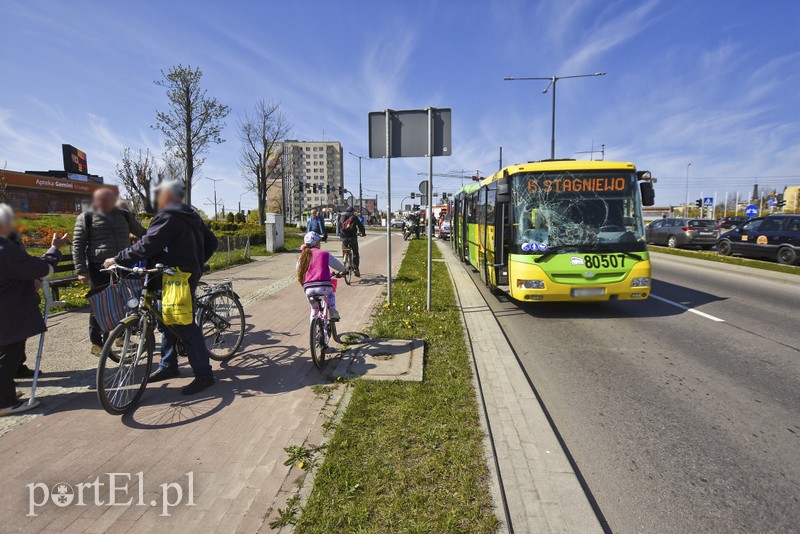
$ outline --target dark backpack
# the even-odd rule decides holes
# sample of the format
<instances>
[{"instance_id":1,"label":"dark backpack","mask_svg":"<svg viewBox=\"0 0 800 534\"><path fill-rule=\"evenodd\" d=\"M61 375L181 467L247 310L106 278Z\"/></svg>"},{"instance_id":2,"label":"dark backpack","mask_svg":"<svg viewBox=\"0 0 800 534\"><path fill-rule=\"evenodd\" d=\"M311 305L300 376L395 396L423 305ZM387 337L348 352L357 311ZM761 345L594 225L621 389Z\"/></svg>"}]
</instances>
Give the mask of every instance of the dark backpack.
<instances>
[{"instance_id":1,"label":"dark backpack","mask_svg":"<svg viewBox=\"0 0 800 534\"><path fill-rule=\"evenodd\" d=\"M357 219L355 215L351 215L345 219L342 224L342 231L349 233L355 233L356 229L356 219Z\"/></svg>"}]
</instances>

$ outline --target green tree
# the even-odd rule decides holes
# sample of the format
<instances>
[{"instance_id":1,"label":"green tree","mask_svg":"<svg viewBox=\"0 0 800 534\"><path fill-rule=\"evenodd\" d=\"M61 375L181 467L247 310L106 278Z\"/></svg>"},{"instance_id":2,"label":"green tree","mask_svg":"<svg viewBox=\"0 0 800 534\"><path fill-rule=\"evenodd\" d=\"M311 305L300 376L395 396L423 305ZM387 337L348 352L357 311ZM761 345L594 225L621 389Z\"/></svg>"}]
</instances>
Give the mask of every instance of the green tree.
<instances>
[{"instance_id":1,"label":"green tree","mask_svg":"<svg viewBox=\"0 0 800 534\"><path fill-rule=\"evenodd\" d=\"M237 212L235 215L234 222L239 223L244 223L246 222L246 218L243 212Z\"/></svg>"},{"instance_id":2,"label":"green tree","mask_svg":"<svg viewBox=\"0 0 800 534\"><path fill-rule=\"evenodd\" d=\"M153 128L161 131L165 136L165 149L182 162L186 187L186 203L191 205L191 196L193 181L198 170L205 160L201 155L207 152L210 145L225 142L221 135L225 124L224 118L231 112L229 107L208 96L206 90L201 87L202 70L178 64L162 74L162 79L156 80L155 84L165 89L169 103L168 110L156 112L156 123Z\"/></svg>"},{"instance_id":3,"label":"green tree","mask_svg":"<svg viewBox=\"0 0 800 534\"><path fill-rule=\"evenodd\" d=\"M235 221L235 216L233 212L228 212L226 216L226 222L229 223L234 223Z\"/></svg>"}]
</instances>

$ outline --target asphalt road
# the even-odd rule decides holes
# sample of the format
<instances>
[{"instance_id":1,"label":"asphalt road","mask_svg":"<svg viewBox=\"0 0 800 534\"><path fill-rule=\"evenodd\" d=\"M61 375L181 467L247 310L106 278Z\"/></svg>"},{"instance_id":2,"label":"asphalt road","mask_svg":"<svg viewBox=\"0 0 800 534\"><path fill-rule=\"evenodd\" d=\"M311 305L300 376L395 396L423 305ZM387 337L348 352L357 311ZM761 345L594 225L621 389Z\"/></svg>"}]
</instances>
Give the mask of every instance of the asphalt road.
<instances>
[{"instance_id":1,"label":"asphalt road","mask_svg":"<svg viewBox=\"0 0 800 534\"><path fill-rule=\"evenodd\" d=\"M654 296L645 302L613 302L587 305L521 304L484 292L610 527L614 532L787 532L800 530L800 284L759 279L749 271L732 273L682 258L658 256L654 261Z\"/></svg>"}]
</instances>

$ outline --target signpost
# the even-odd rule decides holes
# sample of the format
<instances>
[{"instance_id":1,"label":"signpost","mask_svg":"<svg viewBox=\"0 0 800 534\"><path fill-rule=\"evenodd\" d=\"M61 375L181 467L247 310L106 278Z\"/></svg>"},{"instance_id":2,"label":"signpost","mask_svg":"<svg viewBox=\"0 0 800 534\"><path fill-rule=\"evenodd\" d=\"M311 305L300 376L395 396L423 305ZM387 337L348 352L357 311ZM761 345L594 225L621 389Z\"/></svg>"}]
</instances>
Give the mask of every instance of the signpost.
<instances>
[{"instance_id":1,"label":"signpost","mask_svg":"<svg viewBox=\"0 0 800 534\"><path fill-rule=\"evenodd\" d=\"M387 218L391 218L391 181L390 160L394 157L428 157L428 180L420 184L420 193L426 196L428 220L427 228L428 258L427 275L427 309L431 311L432 249L432 227L433 157L451 155L451 110L447 108L430 108L411 110L386 110L382 112L372 112L368 114L369 136L369 158L387 158ZM387 302L391 305L391 228L387 223Z\"/></svg>"},{"instance_id":2,"label":"signpost","mask_svg":"<svg viewBox=\"0 0 800 534\"><path fill-rule=\"evenodd\" d=\"M759 209L757 205L753 204L749 204L745 209L744 212L745 216L746 216L750 218L757 217L759 213Z\"/></svg>"}]
</instances>

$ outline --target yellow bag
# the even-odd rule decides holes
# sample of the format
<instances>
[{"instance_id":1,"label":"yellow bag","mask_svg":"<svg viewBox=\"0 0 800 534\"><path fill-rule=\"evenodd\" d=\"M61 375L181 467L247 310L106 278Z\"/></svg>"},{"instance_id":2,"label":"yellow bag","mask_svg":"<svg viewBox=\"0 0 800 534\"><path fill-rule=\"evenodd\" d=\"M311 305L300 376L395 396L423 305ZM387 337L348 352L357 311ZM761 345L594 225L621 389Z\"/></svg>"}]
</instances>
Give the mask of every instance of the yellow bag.
<instances>
[{"instance_id":1,"label":"yellow bag","mask_svg":"<svg viewBox=\"0 0 800 534\"><path fill-rule=\"evenodd\" d=\"M189 279L192 273L185 273L175 267L173 275L163 274L162 289L162 315L164 324L169 325L187 325L193 323L193 306L191 289L189 283Z\"/></svg>"}]
</instances>

